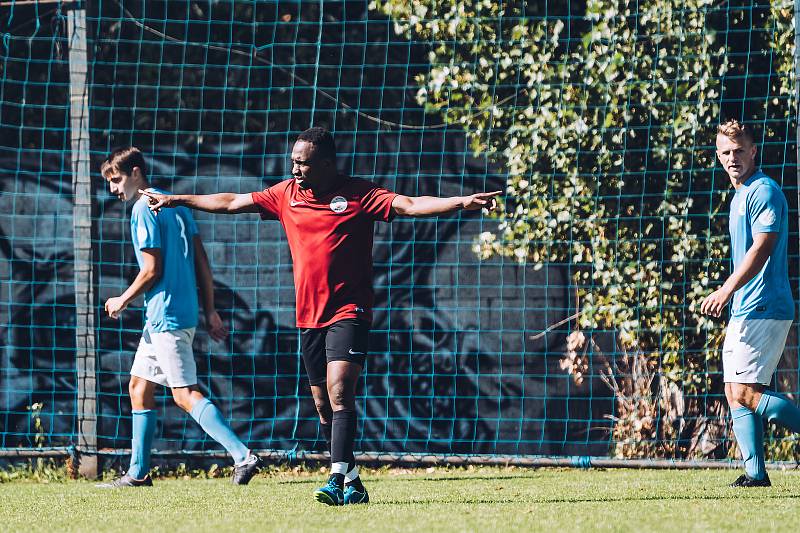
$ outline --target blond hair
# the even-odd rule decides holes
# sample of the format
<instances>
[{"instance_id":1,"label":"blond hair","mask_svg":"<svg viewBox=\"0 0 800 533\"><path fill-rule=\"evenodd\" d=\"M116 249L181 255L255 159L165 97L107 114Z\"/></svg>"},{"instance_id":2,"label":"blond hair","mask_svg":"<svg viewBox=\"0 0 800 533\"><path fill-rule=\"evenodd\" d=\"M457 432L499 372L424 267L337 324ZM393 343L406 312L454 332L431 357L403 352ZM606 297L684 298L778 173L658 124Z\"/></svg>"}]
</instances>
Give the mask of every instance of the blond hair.
<instances>
[{"instance_id":1,"label":"blond hair","mask_svg":"<svg viewBox=\"0 0 800 533\"><path fill-rule=\"evenodd\" d=\"M748 141L752 144L754 144L754 136L750 128L746 125L741 123L735 119L730 119L718 125L717 133L735 141L744 139Z\"/></svg>"}]
</instances>

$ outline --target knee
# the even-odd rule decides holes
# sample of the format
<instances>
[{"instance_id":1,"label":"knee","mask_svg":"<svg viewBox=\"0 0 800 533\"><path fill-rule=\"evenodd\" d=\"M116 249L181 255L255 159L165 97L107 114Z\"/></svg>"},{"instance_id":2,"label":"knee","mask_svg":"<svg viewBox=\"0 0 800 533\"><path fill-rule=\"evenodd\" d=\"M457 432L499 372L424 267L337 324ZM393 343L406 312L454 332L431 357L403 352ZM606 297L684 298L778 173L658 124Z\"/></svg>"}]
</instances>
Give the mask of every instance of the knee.
<instances>
[{"instance_id":1,"label":"knee","mask_svg":"<svg viewBox=\"0 0 800 533\"><path fill-rule=\"evenodd\" d=\"M187 389L173 389L172 392L173 399L176 405L186 412L191 412L192 407L191 396L191 392Z\"/></svg>"},{"instance_id":2,"label":"knee","mask_svg":"<svg viewBox=\"0 0 800 533\"><path fill-rule=\"evenodd\" d=\"M344 383L338 382L340 383L333 383L329 386L328 391L331 407L333 411L344 409L353 409L355 405L353 395L348 392L348 387L346 387Z\"/></svg>"},{"instance_id":3,"label":"knee","mask_svg":"<svg viewBox=\"0 0 800 533\"><path fill-rule=\"evenodd\" d=\"M751 385L745 384L731 384L728 394L728 399L732 406L738 405L746 407L751 410L755 410L757 406L755 400L757 389Z\"/></svg>"},{"instance_id":4,"label":"knee","mask_svg":"<svg viewBox=\"0 0 800 533\"><path fill-rule=\"evenodd\" d=\"M131 400L137 403L143 403L145 396L147 383L145 381L134 378L132 378L129 383L128 391L130 396Z\"/></svg>"},{"instance_id":5,"label":"knee","mask_svg":"<svg viewBox=\"0 0 800 533\"><path fill-rule=\"evenodd\" d=\"M326 400L319 398L314 398L314 403L320 419L321 423L325 424L329 424L331 420L332 414L332 410L330 404Z\"/></svg>"}]
</instances>

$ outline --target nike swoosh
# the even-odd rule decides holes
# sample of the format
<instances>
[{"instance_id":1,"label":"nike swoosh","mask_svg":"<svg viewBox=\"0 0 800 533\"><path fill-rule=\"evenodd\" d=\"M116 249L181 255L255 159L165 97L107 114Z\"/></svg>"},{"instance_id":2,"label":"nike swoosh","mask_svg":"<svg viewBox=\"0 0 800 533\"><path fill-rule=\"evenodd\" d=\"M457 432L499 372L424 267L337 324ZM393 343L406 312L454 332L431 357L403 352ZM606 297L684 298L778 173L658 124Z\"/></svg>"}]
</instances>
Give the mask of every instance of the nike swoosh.
<instances>
[{"instance_id":1,"label":"nike swoosh","mask_svg":"<svg viewBox=\"0 0 800 533\"><path fill-rule=\"evenodd\" d=\"M363 352L354 352L351 347L348 353L352 355L365 355L365 353Z\"/></svg>"},{"instance_id":2,"label":"nike swoosh","mask_svg":"<svg viewBox=\"0 0 800 533\"><path fill-rule=\"evenodd\" d=\"M744 371L738 372L740 371L735 372L735 375L740 375L744 373L745 371L746 373L746 370Z\"/></svg>"},{"instance_id":3,"label":"nike swoosh","mask_svg":"<svg viewBox=\"0 0 800 533\"><path fill-rule=\"evenodd\" d=\"M298 202L292 201L290 201L290 206L294 207L296 206L305 204L307 202L302 201Z\"/></svg>"}]
</instances>

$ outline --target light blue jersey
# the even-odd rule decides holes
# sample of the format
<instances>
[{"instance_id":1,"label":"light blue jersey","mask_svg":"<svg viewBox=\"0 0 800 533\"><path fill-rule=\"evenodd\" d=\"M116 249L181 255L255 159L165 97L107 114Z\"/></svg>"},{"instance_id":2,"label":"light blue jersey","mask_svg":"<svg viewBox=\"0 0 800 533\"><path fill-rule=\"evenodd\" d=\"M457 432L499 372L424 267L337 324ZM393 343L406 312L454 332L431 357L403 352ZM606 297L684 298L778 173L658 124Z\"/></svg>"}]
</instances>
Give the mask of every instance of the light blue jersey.
<instances>
[{"instance_id":1,"label":"light blue jersey","mask_svg":"<svg viewBox=\"0 0 800 533\"><path fill-rule=\"evenodd\" d=\"M161 332L196 327L198 320L198 302L194 260L193 237L198 231L189 208L162 209L157 216L149 209L147 197L143 196L134 204L131 216L132 239L138 264L141 268L143 264L142 249L160 249L162 260L162 275L145 294L146 316L146 329L155 332ZM170 194L154 187L147 190L165 194Z\"/></svg>"},{"instance_id":2,"label":"light blue jersey","mask_svg":"<svg viewBox=\"0 0 800 533\"><path fill-rule=\"evenodd\" d=\"M778 237L771 254L761 271L751 280L735 292L732 301L731 318L794 320L794 303L789 282L787 256L788 226L788 206L785 197L777 183L759 170L744 183L735 193L731 203L729 225L734 271L739 268L747 252L753 246L753 235L760 233L777 233Z\"/></svg>"}]
</instances>

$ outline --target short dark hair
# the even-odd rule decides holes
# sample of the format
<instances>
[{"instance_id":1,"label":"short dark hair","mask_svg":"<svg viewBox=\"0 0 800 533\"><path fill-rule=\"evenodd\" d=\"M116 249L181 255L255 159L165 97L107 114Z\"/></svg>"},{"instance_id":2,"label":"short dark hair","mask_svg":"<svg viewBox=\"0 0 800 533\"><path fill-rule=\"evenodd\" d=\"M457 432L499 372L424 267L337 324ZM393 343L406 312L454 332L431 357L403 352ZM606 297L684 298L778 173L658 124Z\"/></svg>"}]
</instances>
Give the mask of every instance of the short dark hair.
<instances>
[{"instance_id":1,"label":"short dark hair","mask_svg":"<svg viewBox=\"0 0 800 533\"><path fill-rule=\"evenodd\" d=\"M330 131L322 127L312 127L299 134L297 141L303 141L311 143L315 146L320 156L327 159L335 160L337 155L334 140Z\"/></svg>"},{"instance_id":2,"label":"short dark hair","mask_svg":"<svg viewBox=\"0 0 800 533\"><path fill-rule=\"evenodd\" d=\"M145 160L141 151L137 147L130 146L115 149L102 164L100 169L103 176L110 170L128 175L132 174L134 168L138 167L144 176L147 177L147 170Z\"/></svg>"}]
</instances>

